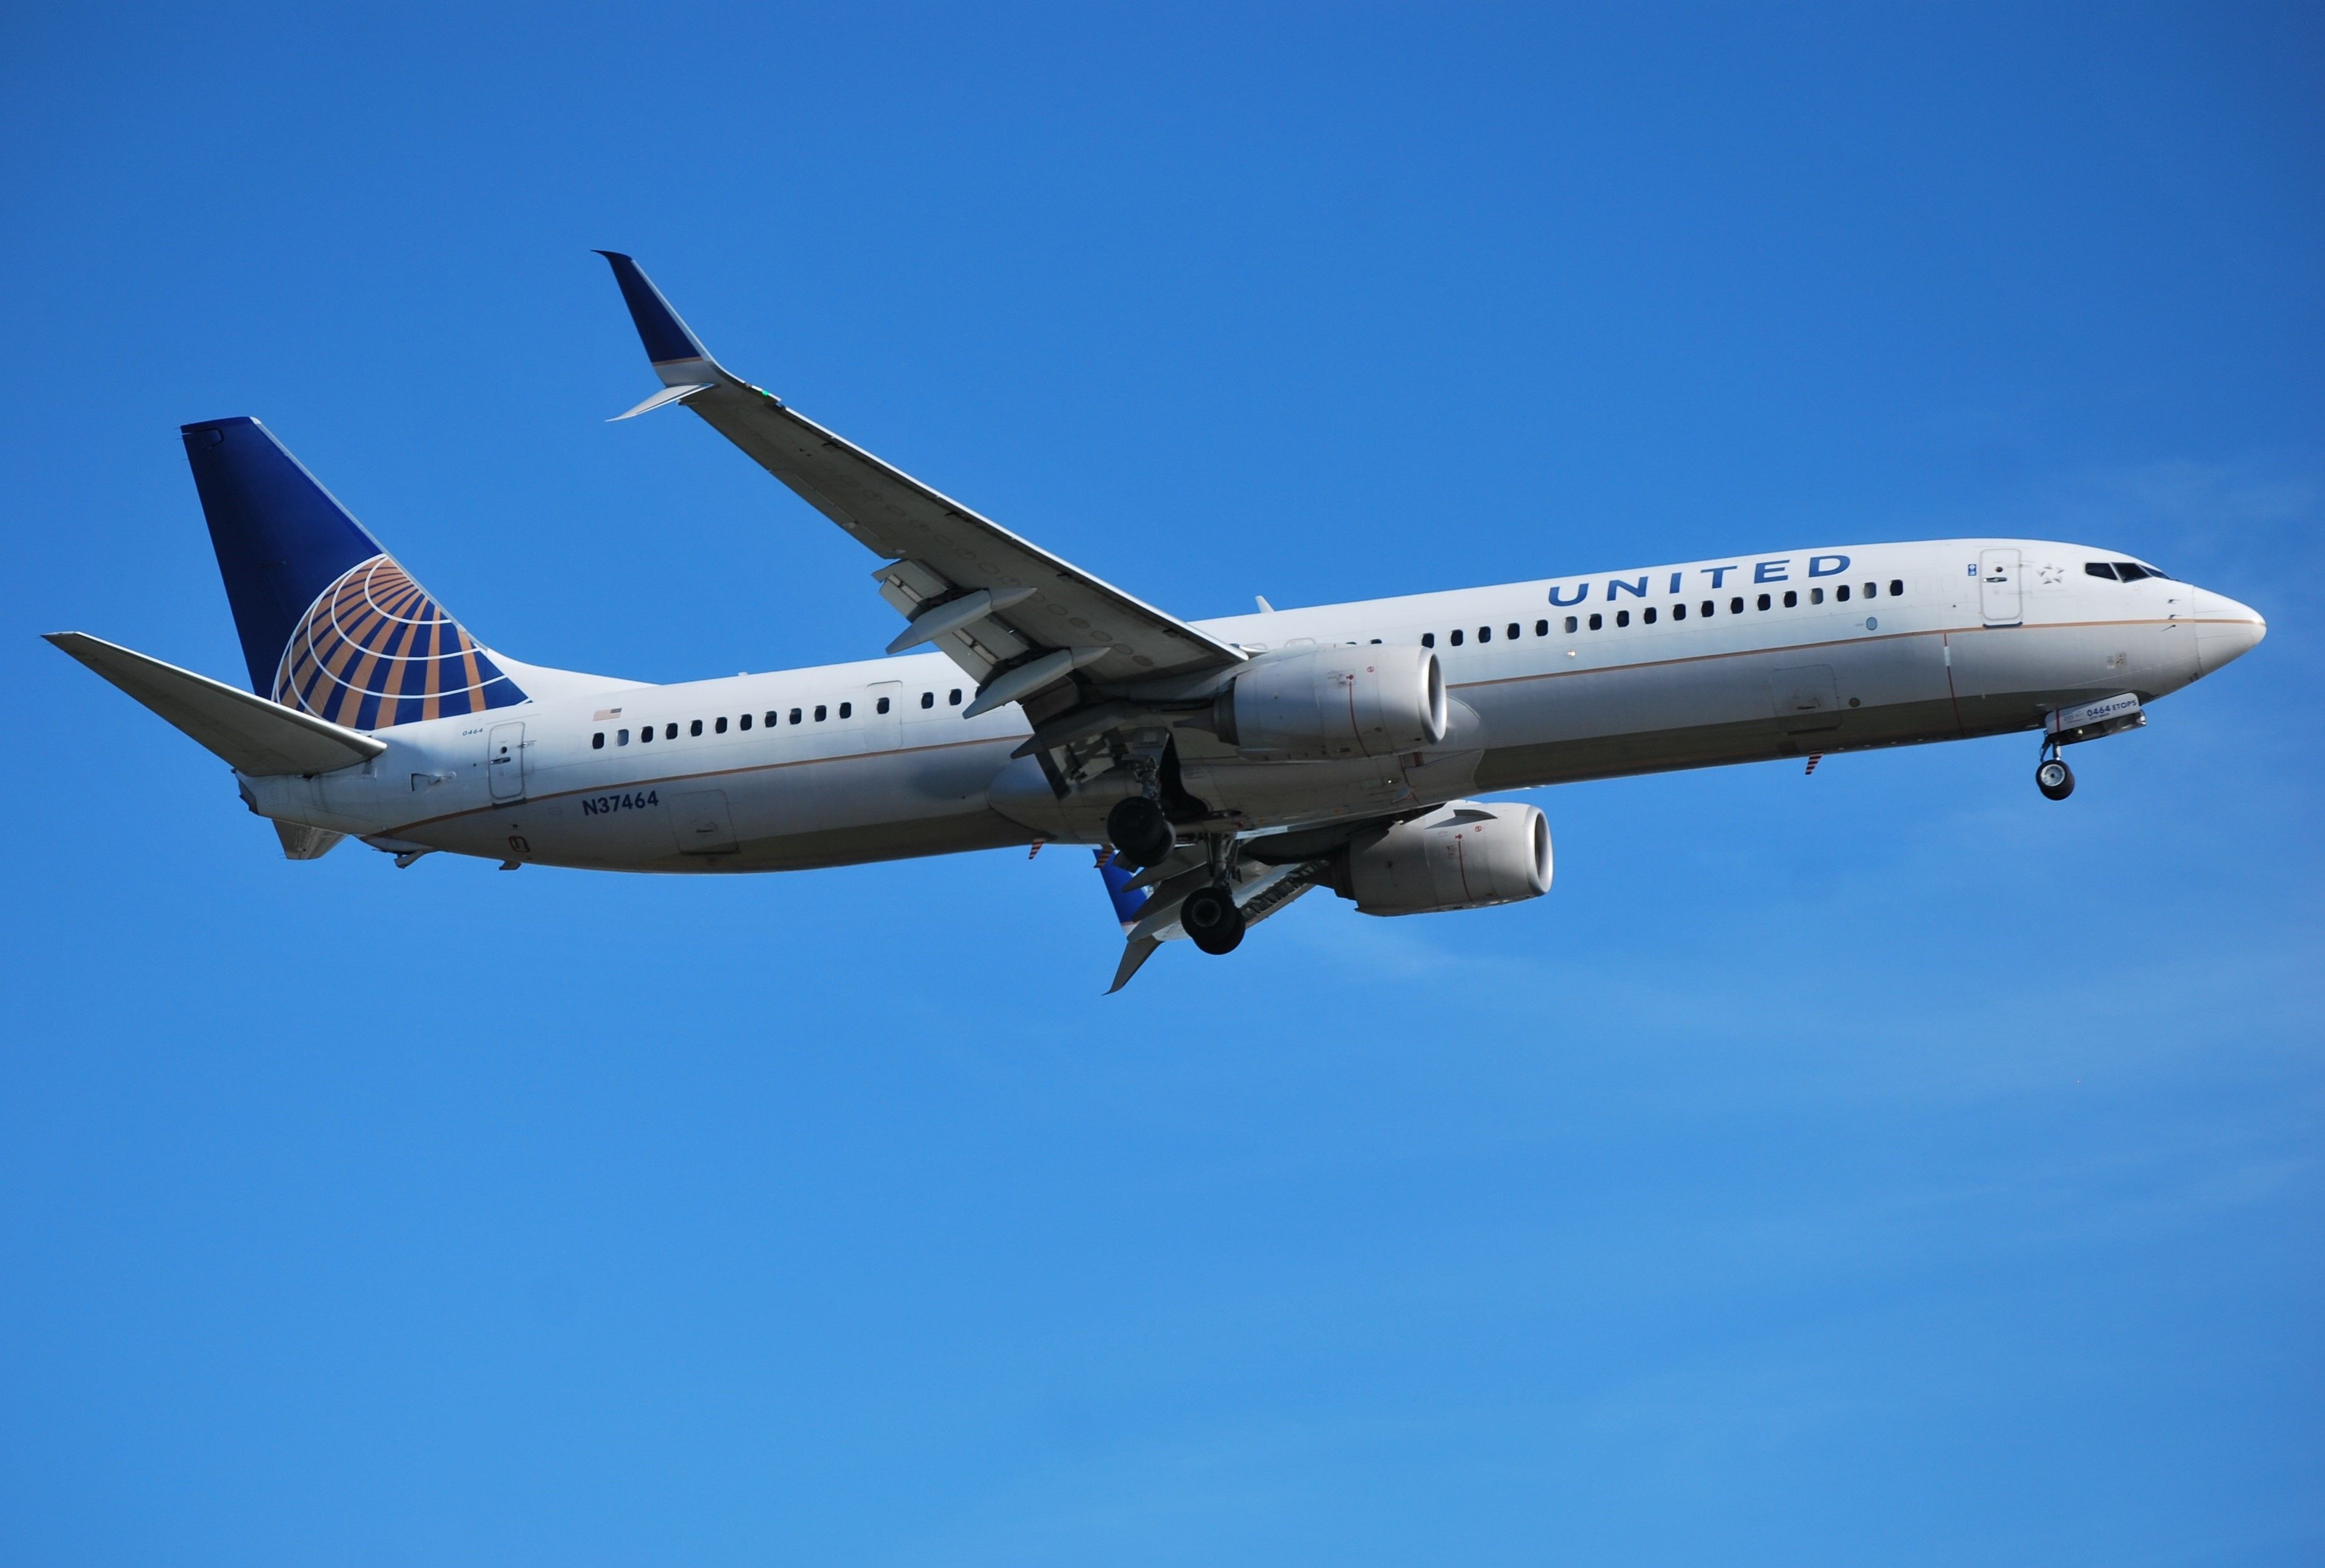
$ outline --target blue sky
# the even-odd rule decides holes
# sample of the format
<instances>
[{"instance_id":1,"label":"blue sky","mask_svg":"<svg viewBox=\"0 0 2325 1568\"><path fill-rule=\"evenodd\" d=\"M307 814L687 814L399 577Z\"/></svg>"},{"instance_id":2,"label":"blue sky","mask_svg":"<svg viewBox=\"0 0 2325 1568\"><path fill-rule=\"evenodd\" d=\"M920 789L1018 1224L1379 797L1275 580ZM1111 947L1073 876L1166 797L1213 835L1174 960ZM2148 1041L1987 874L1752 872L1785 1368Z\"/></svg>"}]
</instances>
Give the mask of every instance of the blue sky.
<instances>
[{"instance_id":1,"label":"blue sky","mask_svg":"<svg viewBox=\"0 0 2325 1568\"><path fill-rule=\"evenodd\" d=\"M2320 641L2305 611L2325 571L2325 24L2304 7L1477 10L251 10L23 11L0 59L12 376L0 426L14 569L0 575L0 671L14 696L0 1109L0 1557L41 1563L2303 1563L2325 1554ZM1838 542L2015 532L2116 546L2260 607L2266 645L2077 760L2073 801L2040 800L2025 738L1549 792L1560 868L1550 897L1502 912L1382 923L1311 897L1219 963L1175 949L1107 1001L1119 937L1083 860L1057 850L733 881L627 879L341 850L289 865L216 763L34 638L72 626L230 678L238 653L174 426L257 413L483 638L521 658L656 680L869 656L894 633L861 550L681 414L605 425L653 385L595 246L635 251L723 359L811 414L1142 597L1190 616Z\"/></svg>"}]
</instances>

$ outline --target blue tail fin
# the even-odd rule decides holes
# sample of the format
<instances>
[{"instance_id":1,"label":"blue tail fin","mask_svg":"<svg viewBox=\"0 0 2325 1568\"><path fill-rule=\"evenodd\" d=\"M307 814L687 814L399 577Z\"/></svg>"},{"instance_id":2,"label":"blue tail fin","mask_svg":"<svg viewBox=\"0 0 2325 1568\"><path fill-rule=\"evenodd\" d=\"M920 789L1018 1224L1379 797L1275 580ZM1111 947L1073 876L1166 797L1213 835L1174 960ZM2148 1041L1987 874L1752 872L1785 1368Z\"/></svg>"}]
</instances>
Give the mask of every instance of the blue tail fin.
<instances>
[{"instance_id":1,"label":"blue tail fin","mask_svg":"<svg viewBox=\"0 0 2325 1568\"><path fill-rule=\"evenodd\" d=\"M183 426L181 431L249 670L253 691L351 728L368 729L513 705L526 699L482 647L403 571L377 543L258 421L245 417Z\"/></svg>"}]
</instances>

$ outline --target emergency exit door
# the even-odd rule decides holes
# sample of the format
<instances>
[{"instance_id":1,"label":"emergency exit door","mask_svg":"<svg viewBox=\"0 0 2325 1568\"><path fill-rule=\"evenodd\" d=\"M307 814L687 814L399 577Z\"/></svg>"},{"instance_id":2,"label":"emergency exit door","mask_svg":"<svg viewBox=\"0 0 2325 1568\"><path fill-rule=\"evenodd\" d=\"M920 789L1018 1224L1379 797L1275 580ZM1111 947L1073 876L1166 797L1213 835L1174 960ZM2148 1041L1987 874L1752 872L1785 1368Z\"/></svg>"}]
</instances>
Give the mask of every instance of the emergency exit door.
<instances>
[{"instance_id":1,"label":"emergency exit door","mask_svg":"<svg viewBox=\"0 0 2325 1568\"><path fill-rule=\"evenodd\" d=\"M524 726L521 721L494 725L488 733L486 759L491 799L497 803L523 800L525 791L523 765Z\"/></svg>"},{"instance_id":2,"label":"emergency exit door","mask_svg":"<svg viewBox=\"0 0 2325 1568\"><path fill-rule=\"evenodd\" d=\"M2021 559L2019 550L1996 548L1981 551L1979 566L1980 602L1983 622L1988 626L2018 625L2022 620Z\"/></svg>"}]
</instances>

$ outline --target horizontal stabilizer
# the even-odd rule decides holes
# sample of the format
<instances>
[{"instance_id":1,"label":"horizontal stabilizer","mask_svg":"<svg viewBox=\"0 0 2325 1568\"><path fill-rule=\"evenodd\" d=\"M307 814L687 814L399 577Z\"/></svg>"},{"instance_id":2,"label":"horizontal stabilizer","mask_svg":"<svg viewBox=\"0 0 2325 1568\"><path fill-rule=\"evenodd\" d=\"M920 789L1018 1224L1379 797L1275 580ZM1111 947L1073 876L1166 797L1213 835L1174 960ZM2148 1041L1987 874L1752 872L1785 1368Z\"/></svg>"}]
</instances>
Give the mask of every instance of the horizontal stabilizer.
<instances>
[{"instance_id":1,"label":"horizontal stabilizer","mask_svg":"<svg viewBox=\"0 0 2325 1568\"><path fill-rule=\"evenodd\" d=\"M45 634L46 639L91 669L239 771L253 775L319 774L361 763L387 750L385 744L367 735L296 710L227 684L79 632Z\"/></svg>"}]
</instances>

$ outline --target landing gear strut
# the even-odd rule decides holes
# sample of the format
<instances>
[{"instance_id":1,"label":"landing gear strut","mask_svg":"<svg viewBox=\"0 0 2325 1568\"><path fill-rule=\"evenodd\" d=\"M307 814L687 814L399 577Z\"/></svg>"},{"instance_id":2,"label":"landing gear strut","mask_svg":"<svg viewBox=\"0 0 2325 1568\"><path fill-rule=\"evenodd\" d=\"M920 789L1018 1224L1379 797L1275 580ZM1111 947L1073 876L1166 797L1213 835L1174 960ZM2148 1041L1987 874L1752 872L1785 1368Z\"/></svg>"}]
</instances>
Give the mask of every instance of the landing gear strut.
<instances>
[{"instance_id":1,"label":"landing gear strut","mask_svg":"<svg viewBox=\"0 0 2325 1568\"><path fill-rule=\"evenodd\" d=\"M2038 791L2047 799L2056 802L2067 799L2073 792L2075 780L2071 770L2060 755L2055 741L2046 742L2043 755L2038 764L2036 777Z\"/></svg>"},{"instance_id":2,"label":"landing gear strut","mask_svg":"<svg viewBox=\"0 0 2325 1568\"><path fill-rule=\"evenodd\" d=\"M1182 929L1200 951L1216 956L1227 953L1240 943L1246 927L1246 919L1227 886L1214 884L1201 886L1188 895L1180 906L1179 918Z\"/></svg>"}]
</instances>

